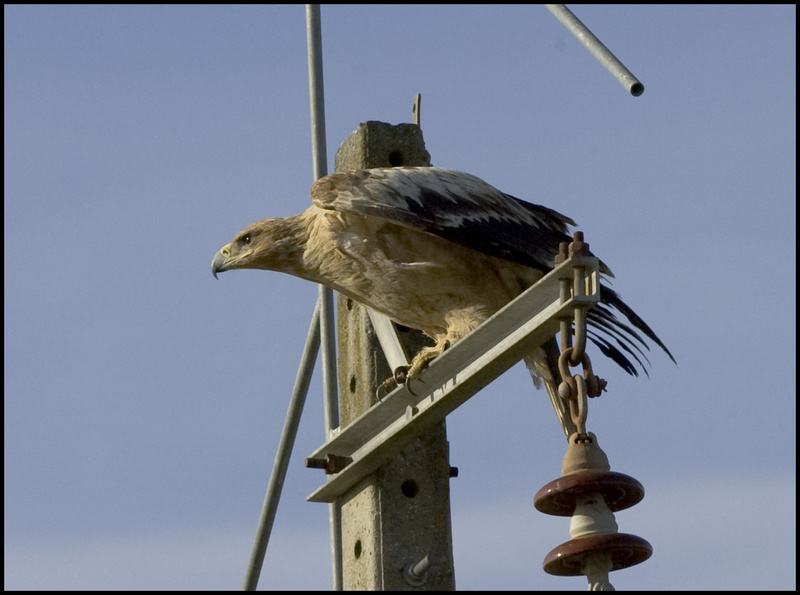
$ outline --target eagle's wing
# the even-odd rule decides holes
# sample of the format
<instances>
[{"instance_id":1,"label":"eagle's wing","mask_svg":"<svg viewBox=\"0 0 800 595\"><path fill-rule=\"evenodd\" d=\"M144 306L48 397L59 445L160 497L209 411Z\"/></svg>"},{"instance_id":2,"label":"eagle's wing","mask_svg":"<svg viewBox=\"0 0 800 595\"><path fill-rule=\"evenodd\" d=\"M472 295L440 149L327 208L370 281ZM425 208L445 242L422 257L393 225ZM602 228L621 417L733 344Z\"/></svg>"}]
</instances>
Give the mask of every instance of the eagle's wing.
<instances>
[{"instance_id":1,"label":"eagle's wing","mask_svg":"<svg viewBox=\"0 0 800 595\"><path fill-rule=\"evenodd\" d=\"M529 203L502 192L477 177L458 171L429 167L400 167L371 169L333 173L315 182L310 193L312 202L320 208L377 217L405 226L430 233L445 239L487 254L512 261L546 272L552 269L559 242L569 242L568 227L576 224L571 219L549 208ZM646 373L644 350L650 349L637 330L661 347L674 362L673 356L647 324L626 305L612 289L604 285L601 289L601 302L588 312L589 338L607 356L632 375L638 375L638 368L628 358L635 360ZM625 324L617 318L612 308L621 313L631 325ZM601 264L603 273L612 276L607 268Z\"/></svg>"},{"instance_id":2,"label":"eagle's wing","mask_svg":"<svg viewBox=\"0 0 800 595\"><path fill-rule=\"evenodd\" d=\"M545 207L528 203L500 191L477 177L462 172L432 167L400 167L334 173L317 181L311 188L312 203L321 208L382 218L411 228L427 232L478 251L545 271L550 270L560 242L571 241L566 229L575 223L569 218Z\"/></svg>"}]
</instances>

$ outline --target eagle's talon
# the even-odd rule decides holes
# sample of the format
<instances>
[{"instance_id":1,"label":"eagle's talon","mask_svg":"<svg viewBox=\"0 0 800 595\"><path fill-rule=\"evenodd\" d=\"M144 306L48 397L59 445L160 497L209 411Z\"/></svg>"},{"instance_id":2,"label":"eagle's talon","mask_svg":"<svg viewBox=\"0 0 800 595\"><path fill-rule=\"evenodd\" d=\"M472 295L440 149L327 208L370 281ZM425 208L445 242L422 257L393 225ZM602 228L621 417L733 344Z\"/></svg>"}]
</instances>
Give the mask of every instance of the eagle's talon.
<instances>
[{"instance_id":1,"label":"eagle's talon","mask_svg":"<svg viewBox=\"0 0 800 595\"><path fill-rule=\"evenodd\" d=\"M406 382L409 376L409 372L410 368L406 365L401 365L394 370L393 379L396 385Z\"/></svg>"},{"instance_id":2,"label":"eagle's talon","mask_svg":"<svg viewBox=\"0 0 800 595\"><path fill-rule=\"evenodd\" d=\"M382 401L382 398L387 395L399 386L407 383L409 367L407 366L399 366L394 370L393 375L386 379L376 390L376 397L379 402Z\"/></svg>"},{"instance_id":3,"label":"eagle's talon","mask_svg":"<svg viewBox=\"0 0 800 595\"><path fill-rule=\"evenodd\" d=\"M382 402L382 398L384 397L394 390L398 385L394 377L388 377L384 382L380 384L376 390L376 397L378 402Z\"/></svg>"},{"instance_id":4,"label":"eagle's talon","mask_svg":"<svg viewBox=\"0 0 800 595\"><path fill-rule=\"evenodd\" d=\"M377 387L375 395L378 402L382 402L382 398L388 394L389 390L386 385L390 381L394 382L394 378L390 378L385 381Z\"/></svg>"},{"instance_id":5,"label":"eagle's talon","mask_svg":"<svg viewBox=\"0 0 800 595\"><path fill-rule=\"evenodd\" d=\"M419 396L411 389L411 384L412 380L418 380L420 375L416 375L416 376L412 378L410 376L406 378L404 383L405 387L409 394L410 394L415 397Z\"/></svg>"}]
</instances>

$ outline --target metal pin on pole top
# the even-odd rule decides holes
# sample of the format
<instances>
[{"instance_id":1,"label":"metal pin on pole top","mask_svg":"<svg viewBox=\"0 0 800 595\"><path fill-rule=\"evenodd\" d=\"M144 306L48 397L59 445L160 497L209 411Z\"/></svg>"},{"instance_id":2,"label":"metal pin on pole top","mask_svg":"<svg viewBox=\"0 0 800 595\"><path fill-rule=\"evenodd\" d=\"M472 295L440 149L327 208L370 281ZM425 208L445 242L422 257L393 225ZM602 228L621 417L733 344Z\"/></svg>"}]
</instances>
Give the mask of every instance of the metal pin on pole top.
<instances>
[{"instance_id":1,"label":"metal pin on pole top","mask_svg":"<svg viewBox=\"0 0 800 595\"><path fill-rule=\"evenodd\" d=\"M644 91L644 86L584 24L563 4L545 4L548 9L589 51L634 97L640 96Z\"/></svg>"},{"instance_id":2,"label":"metal pin on pole top","mask_svg":"<svg viewBox=\"0 0 800 595\"><path fill-rule=\"evenodd\" d=\"M420 114L421 107L421 94L416 94L413 101L412 112L412 123L420 127L420 123L421 113Z\"/></svg>"}]
</instances>

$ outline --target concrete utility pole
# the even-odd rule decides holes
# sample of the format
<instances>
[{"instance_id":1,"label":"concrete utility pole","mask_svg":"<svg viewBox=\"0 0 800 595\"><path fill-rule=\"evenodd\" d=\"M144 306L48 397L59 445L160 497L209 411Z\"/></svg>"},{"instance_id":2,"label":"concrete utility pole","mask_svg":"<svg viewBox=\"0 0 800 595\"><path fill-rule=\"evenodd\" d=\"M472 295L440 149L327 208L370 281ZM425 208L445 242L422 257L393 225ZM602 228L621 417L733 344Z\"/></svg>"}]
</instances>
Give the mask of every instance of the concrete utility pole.
<instances>
[{"instance_id":1,"label":"concrete utility pole","mask_svg":"<svg viewBox=\"0 0 800 595\"><path fill-rule=\"evenodd\" d=\"M443 421L423 435L418 437L388 463L364 479L341 498L343 589L348 590L455 590L449 496L450 469L445 425ZM346 426L375 404L377 386L392 374L381 352L366 309L344 296L338 295L338 368L341 427ZM414 124L392 125L380 122L370 121L362 124L340 147L335 156L335 171L394 166L431 166L430 157L425 148L420 128ZM408 355L413 356L425 340L421 333L400 329L400 339Z\"/></svg>"}]
</instances>

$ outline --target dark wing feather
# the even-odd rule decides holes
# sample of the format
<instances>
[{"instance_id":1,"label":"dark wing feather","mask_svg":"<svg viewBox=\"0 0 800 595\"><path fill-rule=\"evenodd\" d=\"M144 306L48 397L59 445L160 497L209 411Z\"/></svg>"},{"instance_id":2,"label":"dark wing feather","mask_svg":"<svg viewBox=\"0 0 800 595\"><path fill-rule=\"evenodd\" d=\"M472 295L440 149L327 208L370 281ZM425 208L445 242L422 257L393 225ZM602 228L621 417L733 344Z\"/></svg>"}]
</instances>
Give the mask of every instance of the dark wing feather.
<instances>
[{"instance_id":1,"label":"dark wing feather","mask_svg":"<svg viewBox=\"0 0 800 595\"><path fill-rule=\"evenodd\" d=\"M532 204L503 193L475 176L451 170L427 167L407 167L364 170L331 174L315 183L311 191L312 202L322 208L379 217L419 230L425 231L478 251L546 271L552 268L559 242L570 240L566 229L575 223L569 218L548 208Z\"/></svg>"},{"instance_id":2,"label":"dark wing feather","mask_svg":"<svg viewBox=\"0 0 800 595\"><path fill-rule=\"evenodd\" d=\"M378 217L415 229L425 231L467 247L544 271L552 269L559 242L569 242L568 227L576 224L569 218L549 208L529 203L502 192L475 176L457 171L428 167L404 167L373 169L335 173L318 180L311 188L311 201L320 208ZM674 362L673 356L647 324L626 305L612 289L601 284L601 302L588 312L587 321L594 330L605 333L607 338L590 330L589 338L603 353L632 375L638 375L637 366L630 362L630 357L646 372L647 357L642 349L649 349L640 332L663 349ZM620 321L609 308L614 308L626 318L632 327ZM601 262L601 272L610 276L610 272Z\"/></svg>"}]
</instances>

